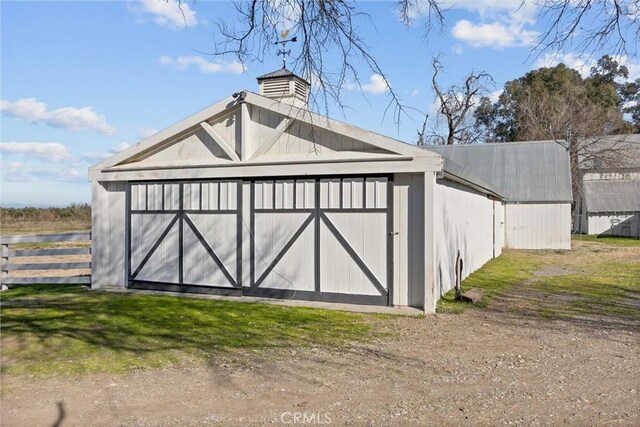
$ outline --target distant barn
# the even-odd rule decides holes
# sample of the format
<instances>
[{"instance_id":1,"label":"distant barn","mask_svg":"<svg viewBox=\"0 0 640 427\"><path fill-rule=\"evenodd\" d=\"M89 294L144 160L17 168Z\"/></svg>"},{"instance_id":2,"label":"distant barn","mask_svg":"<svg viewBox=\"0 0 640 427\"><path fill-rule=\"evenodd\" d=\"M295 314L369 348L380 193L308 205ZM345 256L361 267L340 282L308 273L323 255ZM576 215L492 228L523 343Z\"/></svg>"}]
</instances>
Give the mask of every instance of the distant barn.
<instances>
[{"instance_id":1,"label":"distant barn","mask_svg":"<svg viewBox=\"0 0 640 427\"><path fill-rule=\"evenodd\" d=\"M568 186L568 156L548 145L555 167L555 190L546 186L548 178L534 170L522 172L536 189L544 183L546 191L561 191L550 200L531 195L541 206L532 206L532 212L559 212L554 220L527 221L518 216L523 208L509 206L524 201L511 199L510 187L497 185L476 170L435 153L309 111L307 104L309 82L284 69L258 78L259 93L240 91L92 167L92 287L142 289L394 306L412 306L434 313L436 300L455 284L455 261L459 252L464 264L462 278L500 254L507 236L547 235L553 226L553 237L544 237L544 245L569 249L565 190ZM515 169L508 176L520 176Z\"/></svg>"},{"instance_id":2,"label":"distant barn","mask_svg":"<svg viewBox=\"0 0 640 427\"><path fill-rule=\"evenodd\" d=\"M594 138L585 145L588 149L584 153L580 163L581 192L576 208L576 219L574 223L577 231L584 234L632 237L640 238L640 134L629 134L625 135L616 135Z\"/></svg>"}]
</instances>

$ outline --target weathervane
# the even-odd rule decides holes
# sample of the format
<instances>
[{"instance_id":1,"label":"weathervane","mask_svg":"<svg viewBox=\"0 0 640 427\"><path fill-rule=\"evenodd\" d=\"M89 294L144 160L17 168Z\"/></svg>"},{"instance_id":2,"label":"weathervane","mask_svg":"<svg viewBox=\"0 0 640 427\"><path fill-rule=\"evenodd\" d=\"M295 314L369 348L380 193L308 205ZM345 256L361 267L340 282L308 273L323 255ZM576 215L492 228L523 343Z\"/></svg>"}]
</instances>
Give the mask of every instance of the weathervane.
<instances>
[{"instance_id":1,"label":"weathervane","mask_svg":"<svg viewBox=\"0 0 640 427\"><path fill-rule=\"evenodd\" d=\"M286 50L286 43L291 42L297 42L297 37L292 37L291 39L287 39L289 32L288 30L284 30L283 32L282 30L281 36L283 40L275 42L274 44L282 44L282 49L278 49L277 55L282 55L283 67L284 68L286 68L286 56L291 53L291 50Z\"/></svg>"}]
</instances>

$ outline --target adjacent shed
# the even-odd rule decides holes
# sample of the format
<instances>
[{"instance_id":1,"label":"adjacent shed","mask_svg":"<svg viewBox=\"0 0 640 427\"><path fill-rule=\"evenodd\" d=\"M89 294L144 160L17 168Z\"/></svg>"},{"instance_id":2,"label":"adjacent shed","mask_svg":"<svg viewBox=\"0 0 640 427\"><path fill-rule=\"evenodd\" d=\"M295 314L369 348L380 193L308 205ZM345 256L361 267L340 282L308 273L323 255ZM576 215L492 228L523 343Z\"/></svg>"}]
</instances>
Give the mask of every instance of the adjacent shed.
<instances>
[{"instance_id":1,"label":"adjacent shed","mask_svg":"<svg viewBox=\"0 0 640 427\"><path fill-rule=\"evenodd\" d=\"M505 247L520 249L571 249L571 209L572 197L570 165L568 151L557 141L528 141L520 142L460 145L423 146L427 150L440 154L461 166L466 171L491 184L504 198L505 208L503 221L505 230Z\"/></svg>"},{"instance_id":2,"label":"adjacent shed","mask_svg":"<svg viewBox=\"0 0 640 427\"><path fill-rule=\"evenodd\" d=\"M437 298L452 285L453 260L459 249L465 258L465 276L501 251L501 194L491 184L435 153L317 114L307 109L308 83L285 69L258 78L260 93L238 92L90 168L93 212L92 225L92 287L142 289L418 307L433 313Z\"/></svg>"}]
</instances>

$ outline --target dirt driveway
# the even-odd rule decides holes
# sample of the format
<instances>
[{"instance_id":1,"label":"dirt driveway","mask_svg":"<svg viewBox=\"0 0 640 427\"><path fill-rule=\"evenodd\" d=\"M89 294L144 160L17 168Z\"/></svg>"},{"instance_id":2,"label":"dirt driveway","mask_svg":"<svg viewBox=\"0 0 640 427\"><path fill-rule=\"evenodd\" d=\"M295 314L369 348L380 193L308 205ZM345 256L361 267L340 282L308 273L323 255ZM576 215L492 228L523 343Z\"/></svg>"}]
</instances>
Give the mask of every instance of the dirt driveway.
<instances>
[{"instance_id":1,"label":"dirt driveway","mask_svg":"<svg viewBox=\"0 0 640 427\"><path fill-rule=\"evenodd\" d=\"M340 350L324 347L286 349L224 356L211 366L199 365L133 372L122 376L101 374L78 377L29 378L3 377L2 426L49 425L272 425L556 425L640 425L640 323L596 314L554 320L519 307L523 300L545 305L539 292L532 285L536 280L523 283L485 309L468 310L462 314L439 314L425 319L402 317L370 317L376 329L387 334L368 344L352 344ZM558 265L540 270L538 277L566 274L568 266ZM549 298L549 305L558 305L558 298ZM630 252L631 256L640 256L640 248Z\"/></svg>"}]
</instances>

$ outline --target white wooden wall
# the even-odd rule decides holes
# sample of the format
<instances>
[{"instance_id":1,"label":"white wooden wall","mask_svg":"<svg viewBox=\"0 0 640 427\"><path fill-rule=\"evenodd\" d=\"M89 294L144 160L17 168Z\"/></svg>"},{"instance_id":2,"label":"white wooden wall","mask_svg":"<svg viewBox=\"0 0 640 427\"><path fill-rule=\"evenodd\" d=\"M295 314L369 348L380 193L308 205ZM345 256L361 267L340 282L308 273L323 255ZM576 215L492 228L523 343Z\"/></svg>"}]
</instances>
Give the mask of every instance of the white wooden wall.
<instances>
[{"instance_id":1,"label":"white wooden wall","mask_svg":"<svg viewBox=\"0 0 640 427\"><path fill-rule=\"evenodd\" d=\"M91 276L92 282L92 288L99 288L107 286L124 287L126 282L125 263L125 250L126 244L125 223L126 211L125 184L121 182L108 182L104 183L92 182L92 272Z\"/></svg>"},{"instance_id":2,"label":"white wooden wall","mask_svg":"<svg viewBox=\"0 0 640 427\"><path fill-rule=\"evenodd\" d=\"M569 203L544 204L535 204L507 204L505 208L505 239L506 247L516 249L571 249L571 207Z\"/></svg>"},{"instance_id":3,"label":"white wooden wall","mask_svg":"<svg viewBox=\"0 0 640 427\"><path fill-rule=\"evenodd\" d=\"M340 135L320 127L315 127L299 121L295 121L284 134L277 139L271 148L267 151L266 155L289 154L315 154L337 152L341 151L354 152L386 153L386 151L349 137ZM261 141L269 137L282 120L284 116L265 109L253 106L251 110L252 127L251 132L252 138Z\"/></svg>"},{"instance_id":4,"label":"white wooden wall","mask_svg":"<svg viewBox=\"0 0 640 427\"><path fill-rule=\"evenodd\" d=\"M435 221L436 271L436 298L440 297L455 286L455 263L458 249L463 260L463 279L482 266L493 257L494 249L494 202L485 196L459 184L439 179L435 188ZM496 210L501 210L499 201Z\"/></svg>"},{"instance_id":5,"label":"white wooden wall","mask_svg":"<svg viewBox=\"0 0 640 427\"><path fill-rule=\"evenodd\" d=\"M311 215L308 211L290 211L275 213L267 212L255 214L255 279L258 280L265 272L276 256ZM267 288L314 291L314 225L312 221L305 229L293 245L260 285L263 288ZM294 192L295 194L295 209L315 209L315 180L295 180L258 181L255 185L255 209L294 209ZM245 253L243 269L247 273L245 287L250 285L250 246L244 245ZM248 226L250 218L249 201L248 199L244 213L244 221ZM245 185L245 191L250 192L250 185ZM252 237L247 233L247 240Z\"/></svg>"},{"instance_id":6,"label":"white wooden wall","mask_svg":"<svg viewBox=\"0 0 640 427\"><path fill-rule=\"evenodd\" d=\"M495 257L501 255L502 250L505 246L505 206L503 202L499 201L493 201L494 209L494 253Z\"/></svg>"},{"instance_id":7,"label":"white wooden wall","mask_svg":"<svg viewBox=\"0 0 640 427\"><path fill-rule=\"evenodd\" d=\"M425 186L428 181L424 174L395 174L393 187L394 195L393 215L394 219L394 255L393 264L394 278L393 299L394 305L424 307L426 299L430 307L434 305L433 291L430 282L432 278L430 256L433 237L425 242L425 222L434 215L426 210L426 205ZM94 258L92 279L93 287L114 286L125 287L125 275L125 184L121 182L93 183L93 248ZM249 283L250 241L249 230L250 184L245 181L242 192L243 224L243 256L242 283L246 287ZM386 202L383 188L372 183L366 187L368 204L381 202L377 207L383 207ZM313 198L313 188L300 183L296 200L300 206ZM306 282L311 276L311 271L302 268L294 273L283 270L285 276L292 276L297 283ZM325 207L336 203L332 197L329 185L321 202ZM386 279L383 272L384 265L372 263L376 276ZM165 201L165 209L177 204L177 192L173 199L169 193ZM366 245L383 246L383 242L369 242L362 233L362 254ZM255 236L263 247L275 236L265 236ZM148 196L149 204L152 208L158 203L152 191ZM282 224L299 218L269 218ZM284 259L279 265L279 269L285 268L295 260ZM309 259L308 255L292 250L289 255ZM349 191L344 191L343 203L346 207L349 203ZM371 217L371 222L379 221L378 227L385 227L384 220ZM283 186L283 206L287 206L286 191ZM370 294L369 288L360 290L352 289L358 293ZM271 286L283 285L272 278ZM332 220L341 221L338 215L332 214ZM132 264L139 262L133 252ZM429 173L428 178L435 182L433 173ZM137 198L141 200L147 196L140 193ZM364 224L363 230L376 224ZM137 202L134 194L132 204ZM256 273L260 274L260 267Z\"/></svg>"},{"instance_id":8,"label":"white wooden wall","mask_svg":"<svg viewBox=\"0 0 640 427\"><path fill-rule=\"evenodd\" d=\"M590 214L588 217L587 233L593 235L599 235L601 234L613 236L630 237L640 237L640 214L601 214L603 215Z\"/></svg>"},{"instance_id":9,"label":"white wooden wall","mask_svg":"<svg viewBox=\"0 0 640 427\"><path fill-rule=\"evenodd\" d=\"M423 307L425 299L425 272L426 268L425 257L425 174L396 174L394 180L394 305L404 306Z\"/></svg>"}]
</instances>

